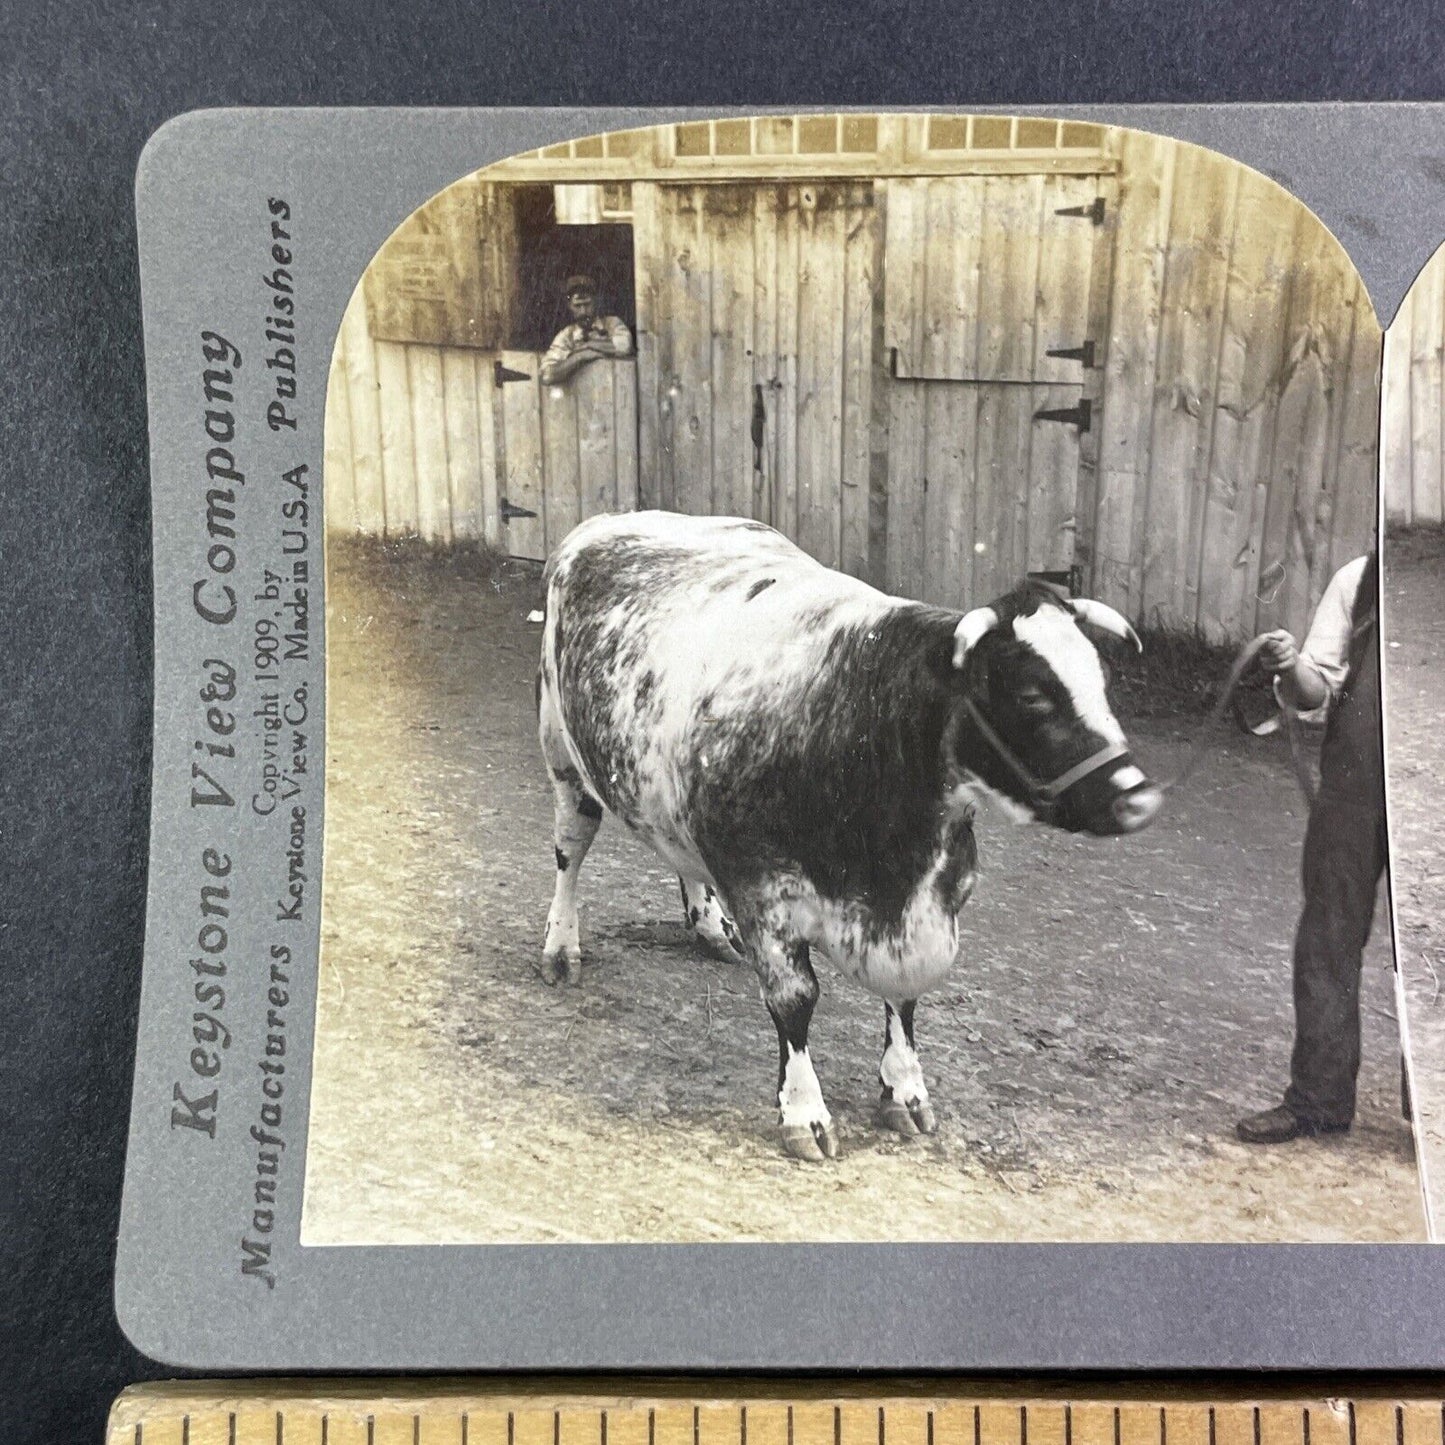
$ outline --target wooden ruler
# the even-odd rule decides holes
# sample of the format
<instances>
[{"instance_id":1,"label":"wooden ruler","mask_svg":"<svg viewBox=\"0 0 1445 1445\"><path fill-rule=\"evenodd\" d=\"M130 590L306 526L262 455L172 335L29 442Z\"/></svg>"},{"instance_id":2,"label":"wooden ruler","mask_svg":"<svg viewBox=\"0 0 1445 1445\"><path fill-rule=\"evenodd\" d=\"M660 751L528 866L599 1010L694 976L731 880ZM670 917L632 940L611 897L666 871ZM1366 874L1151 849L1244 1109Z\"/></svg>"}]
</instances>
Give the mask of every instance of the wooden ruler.
<instances>
[{"instance_id":1,"label":"wooden ruler","mask_svg":"<svg viewBox=\"0 0 1445 1445\"><path fill-rule=\"evenodd\" d=\"M1239 1391L1132 1384L1094 1387L923 1382L686 1382L638 1381L632 1393L611 1384L449 1382L370 1379L333 1382L275 1380L143 1385L126 1390L112 1407L107 1445L1445 1445L1445 1378L1426 1390L1357 1389L1335 1396L1322 1388Z\"/></svg>"}]
</instances>

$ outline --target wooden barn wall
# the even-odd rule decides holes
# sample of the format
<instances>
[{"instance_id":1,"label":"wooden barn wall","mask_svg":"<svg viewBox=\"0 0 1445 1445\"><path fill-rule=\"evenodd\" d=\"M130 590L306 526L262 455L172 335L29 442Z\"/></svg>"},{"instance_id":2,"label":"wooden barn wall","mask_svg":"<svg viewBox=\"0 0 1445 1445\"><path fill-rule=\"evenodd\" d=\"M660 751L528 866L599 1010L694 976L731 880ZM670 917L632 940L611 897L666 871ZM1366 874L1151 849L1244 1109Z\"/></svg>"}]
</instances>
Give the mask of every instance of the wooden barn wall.
<instances>
[{"instance_id":1,"label":"wooden barn wall","mask_svg":"<svg viewBox=\"0 0 1445 1445\"><path fill-rule=\"evenodd\" d=\"M501 537L494 409L493 356L473 349L372 339L360 290L347 308L331 365L325 420L325 491L327 531L392 537L419 536L432 543L483 540L496 545Z\"/></svg>"},{"instance_id":2,"label":"wooden barn wall","mask_svg":"<svg viewBox=\"0 0 1445 1445\"><path fill-rule=\"evenodd\" d=\"M1384 416L1382 474L1386 520L1395 526L1438 525L1445 521L1445 392L1445 252L1443 248L1424 266L1386 332L1383 395Z\"/></svg>"},{"instance_id":3,"label":"wooden barn wall","mask_svg":"<svg viewBox=\"0 0 1445 1445\"><path fill-rule=\"evenodd\" d=\"M1101 174L893 178L882 184L886 209L884 344L889 358L887 432L887 576L889 589L942 605L965 607L1009 589L1026 571L1067 571L1075 559L1076 500L1094 458L1093 435L1066 421L1036 420L1036 412L1075 411L1085 400L1097 407L1097 386L1081 359L1052 354L1101 339L1104 327L1094 283L1107 284L1107 250L1090 220L1061 212L1087 210L1098 195L1112 193L1113 177Z\"/></svg>"},{"instance_id":4,"label":"wooden barn wall","mask_svg":"<svg viewBox=\"0 0 1445 1445\"><path fill-rule=\"evenodd\" d=\"M869 552L869 491L880 231L870 182L633 186L637 270L641 504L694 513L746 515L770 522L826 564L865 576ZM760 409L761 435L754 440L754 420Z\"/></svg>"},{"instance_id":5,"label":"wooden barn wall","mask_svg":"<svg viewBox=\"0 0 1445 1445\"><path fill-rule=\"evenodd\" d=\"M1363 287L1344 253L1315 218L1266 178L1206 151L1139 133L1115 131L1109 148L1120 157L1119 204L1111 225L1114 251L1094 515L1082 521L1094 544L1090 570L1092 592L1133 618L1235 639L1278 624L1301 630L1333 569L1368 547L1375 518L1380 329Z\"/></svg>"},{"instance_id":6,"label":"wooden barn wall","mask_svg":"<svg viewBox=\"0 0 1445 1445\"><path fill-rule=\"evenodd\" d=\"M1317 220L1269 181L1213 154L1135 132L1108 132L1104 145L1118 172L1095 181L1110 201L1091 253L1012 245L1010 206L1044 215L1092 183L1075 156L1070 181L1018 171L979 176L710 182L638 180L631 184L638 294L637 429L641 504L762 516L832 566L943 601L971 601L1000 582L979 542L1014 569L1082 562L1088 590L1136 620L1238 639L1275 624L1301 629L1332 570L1368 545L1375 514L1380 328L1350 263ZM496 351L434 343L419 288L406 318L374 284L367 298L386 336L373 333L359 291L341 329L327 406L328 529L419 536L441 543L478 538L517 551L499 513L509 486L506 407L521 403L491 383ZM942 349L924 367L994 367L1000 382L1075 322L1058 314L1058 295L1081 294L1087 269L1091 317L1104 320L1097 370L1079 381L1035 370L1030 405L1052 407L1084 394L1097 401L1091 431L1073 439L997 394L996 403L887 370L885 283L931 271L960 296L975 282L1036 298L1013 319L957 332L973 351ZM1409 356L1409 424L1392 405L1387 477L1392 516L1437 521L1445 509L1445 451L1439 422L1445 266L1417 289L1390 347ZM941 243L909 256L890 204L911 204L957 254L943 266ZM976 237L951 228L950 189L982 196ZM416 239L418 254L481 217L453 207ZM426 253L437 286L475 282L472 269L448 270ZM1409 451L1408 509L1401 501L1403 452ZM1076 510L1068 515L1066 482L1077 475ZM578 457L579 478L597 460Z\"/></svg>"}]
</instances>

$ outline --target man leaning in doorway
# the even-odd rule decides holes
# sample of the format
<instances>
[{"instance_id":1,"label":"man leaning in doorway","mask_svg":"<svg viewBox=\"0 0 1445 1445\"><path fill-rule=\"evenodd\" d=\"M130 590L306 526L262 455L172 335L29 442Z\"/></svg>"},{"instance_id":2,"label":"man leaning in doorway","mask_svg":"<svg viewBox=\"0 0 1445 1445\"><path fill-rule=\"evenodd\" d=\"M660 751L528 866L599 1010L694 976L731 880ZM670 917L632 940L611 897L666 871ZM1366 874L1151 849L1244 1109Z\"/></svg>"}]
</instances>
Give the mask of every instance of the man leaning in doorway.
<instances>
[{"instance_id":1,"label":"man leaning in doorway","mask_svg":"<svg viewBox=\"0 0 1445 1445\"><path fill-rule=\"evenodd\" d=\"M625 358L632 354L632 338L628 327L616 315L599 315L597 287L590 276L576 274L566 281L566 300L574 321L557 334L545 356L540 371L541 382L549 386L565 382L584 366L600 358Z\"/></svg>"},{"instance_id":2,"label":"man leaning in doorway","mask_svg":"<svg viewBox=\"0 0 1445 1445\"><path fill-rule=\"evenodd\" d=\"M1288 631L1271 632L1260 654L1282 703L1301 711L1330 709L1320 756L1320 787L1308 821L1303 853L1304 903L1293 945L1293 987L1296 1024L1289 1085L1282 1104L1238 1121L1237 1136L1251 1144L1281 1143L1301 1136L1347 1131L1353 1121L1360 1056L1360 986L1363 950L1371 929L1378 887L1387 860L1379 670L1376 558L1374 554L1349 562L1328 583L1302 649Z\"/></svg>"}]
</instances>

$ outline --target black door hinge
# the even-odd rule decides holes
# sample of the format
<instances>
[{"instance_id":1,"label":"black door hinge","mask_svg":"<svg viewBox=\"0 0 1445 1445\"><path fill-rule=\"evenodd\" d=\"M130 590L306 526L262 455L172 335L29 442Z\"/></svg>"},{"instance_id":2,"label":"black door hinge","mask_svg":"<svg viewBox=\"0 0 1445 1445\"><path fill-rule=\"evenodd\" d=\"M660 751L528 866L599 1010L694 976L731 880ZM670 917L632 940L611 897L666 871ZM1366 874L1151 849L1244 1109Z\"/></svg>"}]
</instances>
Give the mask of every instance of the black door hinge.
<instances>
[{"instance_id":1,"label":"black door hinge","mask_svg":"<svg viewBox=\"0 0 1445 1445\"><path fill-rule=\"evenodd\" d=\"M1100 226L1104 223L1106 203L1104 197L1098 196L1090 204L1056 209L1055 214L1062 216L1088 218L1093 226Z\"/></svg>"},{"instance_id":2,"label":"black door hinge","mask_svg":"<svg viewBox=\"0 0 1445 1445\"><path fill-rule=\"evenodd\" d=\"M1033 414L1033 421L1052 421L1070 424L1076 427L1080 433L1086 433L1091 429L1092 405L1090 399L1082 399L1076 406L1069 408L1041 410Z\"/></svg>"},{"instance_id":3,"label":"black door hinge","mask_svg":"<svg viewBox=\"0 0 1445 1445\"><path fill-rule=\"evenodd\" d=\"M517 371L504 366L498 358L494 363L494 386L499 389L509 382L523 381L532 379L530 374Z\"/></svg>"},{"instance_id":4,"label":"black door hinge","mask_svg":"<svg viewBox=\"0 0 1445 1445\"><path fill-rule=\"evenodd\" d=\"M522 518L536 518L538 513L512 504L506 497L500 499L500 515L503 522L508 523L512 520Z\"/></svg>"},{"instance_id":5,"label":"black door hinge","mask_svg":"<svg viewBox=\"0 0 1445 1445\"><path fill-rule=\"evenodd\" d=\"M1093 339L1085 340L1079 347L1050 349L1045 352L1047 356L1053 358L1078 361L1086 369L1093 369L1095 365L1095 344Z\"/></svg>"}]
</instances>

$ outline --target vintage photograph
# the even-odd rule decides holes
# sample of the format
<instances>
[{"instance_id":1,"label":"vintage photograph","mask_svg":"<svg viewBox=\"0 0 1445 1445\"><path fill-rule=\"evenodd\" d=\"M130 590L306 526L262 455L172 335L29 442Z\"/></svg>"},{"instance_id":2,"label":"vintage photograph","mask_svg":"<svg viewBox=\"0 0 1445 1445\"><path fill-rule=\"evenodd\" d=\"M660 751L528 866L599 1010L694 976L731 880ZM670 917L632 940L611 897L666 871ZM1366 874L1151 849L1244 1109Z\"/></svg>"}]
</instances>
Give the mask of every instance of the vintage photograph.
<instances>
[{"instance_id":1,"label":"vintage photograph","mask_svg":"<svg viewBox=\"0 0 1445 1445\"><path fill-rule=\"evenodd\" d=\"M1407 1060L1386 898L1376 565L1382 329L1353 264L1329 231L1279 181L1209 150L1119 127L1001 115L816 114L717 119L578 138L464 176L402 223L366 270L337 336L326 408L326 801L321 956L302 1242L311 1246L570 1242L1043 1241L1418 1241L1428 1238L1411 1112L1424 1087ZM1434 482L1407 456L1406 493L1439 506L1439 279L1432 316Z\"/></svg>"},{"instance_id":2,"label":"vintage photograph","mask_svg":"<svg viewBox=\"0 0 1445 1445\"><path fill-rule=\"evenodd\" d=\"M1395 930L1422 1182L1435 1238L1445 1226L1445 938L1445 852L1439 835L1442 758L1437 726L1445 696L1445 651L1440 626L1445 614L1445 458L1442 353L1445 348L1445 251L1440 251L1424 267L1387 330L1384 347L1382 486L1386 528L1383 556L1388 808Z\"/></svg>"}]
</instances>

